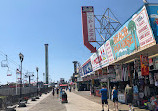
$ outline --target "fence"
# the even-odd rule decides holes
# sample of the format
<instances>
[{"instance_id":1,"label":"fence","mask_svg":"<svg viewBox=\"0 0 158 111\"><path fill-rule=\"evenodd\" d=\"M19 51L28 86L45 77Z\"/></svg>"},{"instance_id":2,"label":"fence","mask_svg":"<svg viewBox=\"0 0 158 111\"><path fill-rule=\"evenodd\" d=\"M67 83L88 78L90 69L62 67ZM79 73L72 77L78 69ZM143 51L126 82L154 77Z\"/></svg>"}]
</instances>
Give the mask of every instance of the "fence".
<instances>
[{"instance_id":1,"label":"fence","mask_svg":"<svg viewBox=\"0 0 158 111\"><path fill-rule=\"evenodd\" d=\"M18 95L20 95L20 87L18 87L17 89L17 95L16 93L16 88L0 88L0 95L2 96L6 96L13 95L11 96ZM37 87L35 86L31 86L33 87L22 87L22 94L34 93L37 92Z\"/></svg>"}]
</instances>

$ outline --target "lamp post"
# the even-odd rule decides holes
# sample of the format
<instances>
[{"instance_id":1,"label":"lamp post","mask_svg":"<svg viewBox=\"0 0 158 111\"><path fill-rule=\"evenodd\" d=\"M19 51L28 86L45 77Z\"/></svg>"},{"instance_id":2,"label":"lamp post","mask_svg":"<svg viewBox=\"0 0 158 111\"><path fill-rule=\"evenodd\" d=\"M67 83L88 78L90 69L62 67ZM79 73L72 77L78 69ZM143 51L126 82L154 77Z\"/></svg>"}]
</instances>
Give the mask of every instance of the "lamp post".
<instances>
[{"instance_id":1,"label":"lamp post","mask_svg":"<svg viewBox=\"0 0 158 111\"><path fill-rule=\"evenodd\" d=\"M37 95L36 99L39 99L38 94L38 72L39 68L37 67L36 66L37 76Z\"/></svg>"},{"instance_id":2,"label":"lamp post","mask_svg":"<svg viewBox=\"0 0 158 111\"><path fill-rule=\"evenodd\" d=\"M25 56L21 53L20 52L19 56L21 64L21 68L20 77L20 100L22 96L22 64L24 57Z\"/></svg>"},{"instance_id":3,"label":"lamp post","mask_svg":"<svg viewBox=\"0 0 158 111\"><path fill-rule=\"evenodd\" d=\"M25 103L27 102L23 101L22 100L22 64L24 57L25 56L21 53L20 52L19 56L21 64L21 68L20 77L20 96L19 107L26 107Z\"/></svg>"}]
</instances>

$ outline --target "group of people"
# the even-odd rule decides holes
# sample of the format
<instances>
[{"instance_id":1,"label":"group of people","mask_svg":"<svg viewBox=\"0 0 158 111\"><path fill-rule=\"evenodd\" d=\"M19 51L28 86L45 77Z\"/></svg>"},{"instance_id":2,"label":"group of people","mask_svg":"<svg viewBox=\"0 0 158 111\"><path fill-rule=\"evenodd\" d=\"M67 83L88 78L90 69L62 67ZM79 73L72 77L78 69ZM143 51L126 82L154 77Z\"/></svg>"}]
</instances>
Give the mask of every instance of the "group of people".
<instances>
[{"instance_id":1,"label":"group of people","mask_svg":"<svg viewBox=\"0 0 158 111\"><path fill-rule=\"evenodd\" d=\"M104 111L104 104L108 105L107 106L107 110L109 111L108 98L108 91L106 85L103 85L101 90L100 91L102 103L102 111ZM127 84L126 88L125 89L125 103L128 104L129 104L129 110L132 110L133 108L131 104L132 104L132 87L131 87ZM116 87L114 85L112 92L112 101L113 99L114 110L118 111L118 91Z\"/></svg>"},{"instance_id":2,"label":"group of people","mask_svg":"<svg viewBox=\"0 0 158 111\"><path fill-rule=\"evenodd\" d=\"M55 94L55 90L58 97L59 92L59 88L57 87L58 88L54 88L53 87L52 92L53 97ZM71 91L71 86L67 87L65 88L66 92L68 88L70 93ZM62 92L63 88L60 88L60 94Z\"/></svg>"},{"instance_id":3,"label":"group of people","mask_svg":"<svg viewBox=\"0 0 158 111\"><path fill-rule=\"evenodd\" d=\"M52 92L53 97L55 94L55 89L56 91L57 97L59 93L59 88L54 88L53 87Z\"/></svg>"}]
</instances>

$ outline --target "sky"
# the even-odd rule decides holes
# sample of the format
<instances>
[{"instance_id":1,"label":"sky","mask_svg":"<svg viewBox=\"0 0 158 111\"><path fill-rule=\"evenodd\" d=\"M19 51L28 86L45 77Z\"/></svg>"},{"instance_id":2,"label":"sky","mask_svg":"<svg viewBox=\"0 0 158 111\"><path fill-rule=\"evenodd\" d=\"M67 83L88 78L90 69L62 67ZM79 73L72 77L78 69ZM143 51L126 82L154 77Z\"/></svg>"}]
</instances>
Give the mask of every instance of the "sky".
<instances>
[{"instance_id":1,"label":"sky","mask_svg":"<svg viewBox=\"0 0 158 111\"><path fill-rule=\"evenodd\" d=\"M16 70L19 66L16 64L20 64L19 54L20 52L24 55L23 68L23 75L25 75L27 71L32 72L36 75L36 67L39 67L39 80L43 82L43 74L45 71L45 49L44 44L49 44L48 48L49 58L49 74L52 81L56 81L61 78L65 78L65 80L69 80L73 73L73 65L72 61L79 61L82 65L92 54L83 44L82 32L81 13L81 6L94 6L94 14L97 15L103 14L107 8L110 8L117 18L122 24L135 12L143 5L143 0L1 0L0 3L0 61L5 60L4 54L8 55L8 63L10 71L12 74L12 76L7 76L7 71L8 73L7 67L0 67L0 72L1 76L0 81L0 85L9 82L16 82ZM148 0L149 3L158 3L158 0ZM36 77L33 78L36 80Z\"/></svg>"}]
</instances>

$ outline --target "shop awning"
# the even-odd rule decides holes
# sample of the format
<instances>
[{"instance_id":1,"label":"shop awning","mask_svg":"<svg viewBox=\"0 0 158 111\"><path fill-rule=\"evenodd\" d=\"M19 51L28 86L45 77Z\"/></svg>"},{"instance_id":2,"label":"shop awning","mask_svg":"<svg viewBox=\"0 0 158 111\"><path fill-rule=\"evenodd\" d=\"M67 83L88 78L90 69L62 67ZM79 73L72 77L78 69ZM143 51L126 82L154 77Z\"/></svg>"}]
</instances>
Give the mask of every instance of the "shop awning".
<instances>
[{"instance_id":1,"label":"shop awning","mask_svg":"<svg viewBox=\"0 0 158 111\"><path fill-rule=\"evenodd\" d=\"M61 84L58 86L68 86L68 84Z\"/></svg>"}]
</instances>

